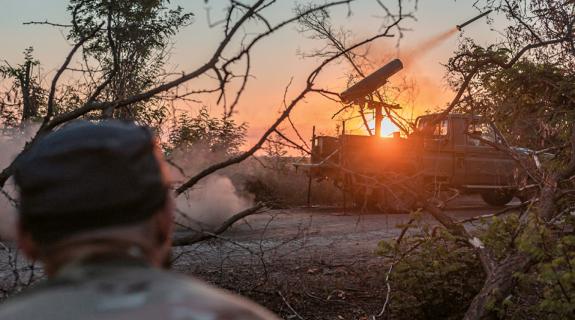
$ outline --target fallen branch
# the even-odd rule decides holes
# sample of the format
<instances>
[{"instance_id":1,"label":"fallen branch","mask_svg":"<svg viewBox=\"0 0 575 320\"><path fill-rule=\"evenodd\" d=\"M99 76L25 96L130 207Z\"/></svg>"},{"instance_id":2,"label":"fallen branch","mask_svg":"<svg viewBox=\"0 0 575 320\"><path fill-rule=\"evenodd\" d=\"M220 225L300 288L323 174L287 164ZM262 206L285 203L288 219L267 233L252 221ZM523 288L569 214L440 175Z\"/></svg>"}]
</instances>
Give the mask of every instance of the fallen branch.
<instances>
[{"instance_id":1,"label":"fallen branch","mask_svg":"<svg viewBox=\"0 0 575 320\"><path fill-rule=\"evenodd\" d=\"M242 219L246 217L260 212L261 209L265 207L263 203L259 203L252 207L235 214L222 223L217 229L209 233L198 233L188 236L180 238L174 239L172 246L185 246L190 245L213 238L216 236L221 234L230 228L233 224Z\"/></svg>"},{"instance_id":2,"label":"fallen branch","mask_svg":"<svg viewBox=\"0 0 575 320\"><path fill-rule=\"evenodd\" d=\"M370 318L373 320L384 315L390 300L391 295L390 276L397 261L393 261L395 262L392 262L386 274L385 280L386 286L386 296L381 311L376 315L374 315Z\"/></svg>"},{"instance_id":3,"label":"fallen branch","mask_svg":"<svg viewBox=\"0 0 575 320\"><path fill-rule=\"evenodd\" d=\"M476 221L484 219L491 218L510 212L519 209L521 209L532 203L534 201L536 201L536 198L535 200L531 200L523 202L521 204L505 208L499 211L492 214L487 214L479 216L472 217L467 219L461 220L457 223L467 223Z\"/></svg>"}]
</instances>

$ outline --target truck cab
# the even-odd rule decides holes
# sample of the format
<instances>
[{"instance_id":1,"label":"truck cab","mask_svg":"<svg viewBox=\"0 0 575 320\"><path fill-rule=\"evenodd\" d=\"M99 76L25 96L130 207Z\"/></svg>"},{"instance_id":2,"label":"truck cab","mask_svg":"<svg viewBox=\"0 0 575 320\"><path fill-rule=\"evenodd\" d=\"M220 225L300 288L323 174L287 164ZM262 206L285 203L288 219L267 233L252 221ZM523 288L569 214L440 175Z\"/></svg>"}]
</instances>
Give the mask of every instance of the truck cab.
<instances>
[{"instance_id":1,"label":"truck cab","mask_svg":"<svg viewBox=\"0 0 575 320\"><path fill-rule=\"evenodd\" d=\"M423 158L426 177L467 191L478 192L495 189L499 190L514 188L516 162L508 154L494 147L505 140L492 122L487 121L480 117L460 114L451 114L435 125L432 131L424 136L424 154ZM427 115L417 118L416 123L417 128L421 129L430 121L434 120L435 115Z\"/></svg>"}]
</instances>

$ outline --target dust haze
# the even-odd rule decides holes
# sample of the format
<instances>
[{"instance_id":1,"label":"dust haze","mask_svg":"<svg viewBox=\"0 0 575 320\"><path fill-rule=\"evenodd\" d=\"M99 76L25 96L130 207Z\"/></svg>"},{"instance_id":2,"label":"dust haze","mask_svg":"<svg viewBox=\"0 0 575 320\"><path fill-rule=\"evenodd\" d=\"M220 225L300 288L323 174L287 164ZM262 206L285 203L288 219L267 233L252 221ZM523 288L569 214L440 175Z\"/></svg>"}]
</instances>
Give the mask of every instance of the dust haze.
<instances>
[{"instance_id":1,"label":"dust haze","mask_svg":"<svg viewBox=\"0 0 575 320\"><path fill-rule=\"evenodd\" d=\"M176 223L198 230L210 231L215 229L231 216L249 207L253 204L252 196L240 192L227 175L238 169L229 168L220 174L213 174L200 181L194 188L184 193L176 199L177 210L176 215ZM205 146L197 145L185 150L176 151L170 159L172 164L170 172L173 183L177 186L210 164L228 158L225 154L210 151Z\"/></svg>"},{"instance_id":2,"label":"dust haze","mask_svg":"<svg viewBox=\"0 0 575 320\"><path fill-rule=\"evenodd\" d=\"M239 195L231 180L227 177L219 175L212 175L188 194L180 197L176 201L178 212L177 221L189 227L213 230L234 214L249 207L251 203L250 199Z\"/></svg>"},{"instance_id":3,"label":"dust haze","mask_svg":"<svg viewBox=\"0 0 575 320\"><path fill-rule=\"evenodd\" d=\"M224 174L214 174L204 179L191 190L176 199L177 208L176 217L177 222L191 228L210 230L215 228L232 215L251 206L253 202L249 195L240 194L230 179ZM223 159L225 155L212 152L201 146L196 146L195 148L183 151L176 151L171 160L178 165L179 170L172 166L170 171L172 180L177 184L188 176L192 175L214 161ZM0 135L0 167L7 167L23 148L25 144L35 133L38 129L38 125L27 125L17 133L11 132L10 134ZM13 239L15 235L16 208L4 194L0 194L0 239ZM6 184L4 190L12 199L17 197L15 188L12 178Z\"/></svg>"},{"instance_id":4,"label":"dust haze","mask_svg":"<svg viewBox=\"0 0 575 320\"><path fill-rule=\"evenodd\" d=\"M10 130L10 132L6 132L0 133L0 167L4 168L8 166L12 161L22 150L26 142L29 141L39 128L39 124L26 124L21 128ZM14 239L15 233L16 209L8 197L15 198L17 197L15 188L12 178L6 184L0 197L0 238L7 239Z\"/></svg>"}]
</instances>

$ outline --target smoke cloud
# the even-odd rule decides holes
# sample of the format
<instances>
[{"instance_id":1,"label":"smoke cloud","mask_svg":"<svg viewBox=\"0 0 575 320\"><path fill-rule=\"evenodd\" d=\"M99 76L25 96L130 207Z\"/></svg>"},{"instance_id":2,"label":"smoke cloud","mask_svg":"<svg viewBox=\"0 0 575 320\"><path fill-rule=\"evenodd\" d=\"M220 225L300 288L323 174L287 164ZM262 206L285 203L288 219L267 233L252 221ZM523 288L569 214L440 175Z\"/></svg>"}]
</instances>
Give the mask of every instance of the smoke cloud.
<instances>
[{"instance_id":1,"label":"smoke cloud","mask_svg":"<svg viewBox=\"0 0 575 320\"><path fill-rule=\"evenodd\" d=\"M196 229L202 229L213 230L219 226L232 215L249 207L252 201L249 198L239 195L231 180L227 177L219 175L212 175L199 185L186 194L179 197L176 202L178 210L176 221L189 227Z\"/></svg>"},{"instance_id":2,"label":"smoke cloud","mask_svg":"<svg viewBox=\"0 0 575 320\"><path fill-rule=\"evenodd\" d=\"M16 223L16 210L12 204L8 201L4 195L2 195L2 199L0 201L0 239L15 239Z\"/></svg>"},{"instance_id":3,"label":"smoke cloud","mask_svg":"<svg viewBox=\"0 0 575 320\"><path fill-rule=\"evenodd\" d=\"M224 173L211 175L203 180L191 190L183 194L176 199L177 210L176 221L189 227L207 230L212 230L234 214L251 206L253 201L249 195L240 194L232 182L226 175L234 172L229 170ZM212 163L221 160L227 156L211 152L205 148L200 146L184 151L178 151L173 154L171 162L177 163L177 168L172 166L171 175L176 185L185 180L184 171L186 176L190 176ZM21 151L26 143L35 133L38 128L38 125L27 125L24 130L15 131L5 134L0 134L0 170L8 166L11 162ZM13 203L4 194L0 194L0 239L13 239L15 235L16 209ZM14 182L10 179L6 184L3 191L12 198L17 198Z\"/></svg>"},{"instance_id":4,"label":"smoke cloud","mask_svg":"<svg viewBox=\"0 0 575 320\"><path fill-rule=\"evenodd\" d=\"M218 173L206 177L190 190L179 196L176 200L177 210L176 221L188 227L203 230L213 230L233 215L253 205L253 197L239 192L229 177L235 173L236 168L229 168ZM211 152L207 148L200 146L177 151L172 157L170 162L175 163L177 167L173 166L171 174L175 184L177 185L186 180L183 173L187 176L192 176L209 165L227 158L225 154Z\"/></svg>"},{"instance_id":5,"label":"smoke cloud","mask_svg":"<svg viewBox=\"0 0 575 320\"><path fill-rule=\"evenodd\" d=\"M21 151L27 141L31 139L40 126L36 124L29 124L20 129L16 129L6 132L0 133L0 170L6 168ZM16 228L15 224L17 211L13 203L8 197L17 198L15 187L11 178L7 182L0 195L0 239L14 239Z\"/></svg>"},{"instance_id":6,"label":"smoke cloud","mask_svg":"<svg viewBox=\"0 0 575 320\"><path fill-rule=\"evenodd\" d=\"M450 29L431 37L420 44L416 46L411 48L406 48L408 50L402 51L401 58L407 68L413 64L427 54L432 50L442 44L453 36L458 33L458 29L455 27L452 29Z\"/></svg>"}]
</instances>

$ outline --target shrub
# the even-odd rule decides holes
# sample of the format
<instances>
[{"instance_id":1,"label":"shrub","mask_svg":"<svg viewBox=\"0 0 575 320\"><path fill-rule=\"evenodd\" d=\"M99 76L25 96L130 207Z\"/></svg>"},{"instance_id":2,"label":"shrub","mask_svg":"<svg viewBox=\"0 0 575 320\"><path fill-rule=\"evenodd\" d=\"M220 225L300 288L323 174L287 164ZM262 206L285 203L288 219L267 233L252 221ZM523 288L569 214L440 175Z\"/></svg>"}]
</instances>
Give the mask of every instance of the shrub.
<instances>
[{"instance_id":1,"label":"shrub","mask_svg":"<svg viewBox=\"0 0 575 320\"><path fill-rule=\"evenodd\" d=\"M464 246L443 229L438 227L433 229L426 225L419 225L417 234L405 238L398 248L394 242L381 241L378 246L378 254L393 258L401 257L394 267L391 277L392 297L390 303L390 309L393 319L461 319L474 296L478 293L482 286L485 276L475 252L469 246Z\"/></svg>"}]
</instances>

